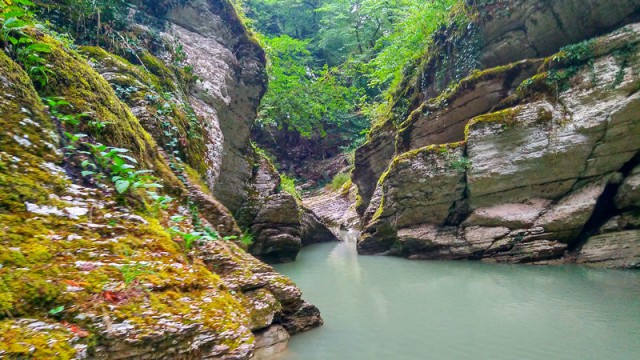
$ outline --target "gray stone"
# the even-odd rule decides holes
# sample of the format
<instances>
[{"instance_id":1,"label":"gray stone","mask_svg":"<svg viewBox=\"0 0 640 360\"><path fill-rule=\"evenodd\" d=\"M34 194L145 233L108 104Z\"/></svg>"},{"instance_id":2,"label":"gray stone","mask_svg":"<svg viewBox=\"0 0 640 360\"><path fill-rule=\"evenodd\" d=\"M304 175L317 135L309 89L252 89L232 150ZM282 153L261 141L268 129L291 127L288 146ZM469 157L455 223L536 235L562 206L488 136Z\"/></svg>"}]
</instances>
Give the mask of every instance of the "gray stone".
<instances>
[{"instance_id":1,"label":"gray stone","mask_svg":"<svg viewBox=\"0 0 640 360\"><path fill-rule=\"evenodd\" d=\"M274 325L265 330L255 334L256 339L255 344L254 359L258 360L267 359L275 355L286 351L290 335L282 326Z\"/></svg>"},{"instance_id":2,"label":"gray stone","mask_svg":"<svg viewBox=\"0 0 640 360\"><path fill-rule=\"evenodd\" d=\"M616 194L615 201L616 207L619 209L640 208L640 167L636 167L630 176L626 178L620 186L618 193Z\"/></svg>"},{"instance_id":3,"label":"gray stone","mask_svg":"<svg viewBox=\"0 0 640 360\"><path fill-rule=\"evenodd\" d=\"M629 230L604 234L595 236L589 238L578 254L577 259L577 263L598 267L631 269L640 267L640 230Z\"/></svg>"},{"instance_id":4,"label":"gray stone","mask_svg":"<svg viewBox=\"0 0 640 360\"><path fill-rule=\"evenodd\" d=\"M549 201L538 199L525 204L515 204L505 203L486 208L480 208L475 210L464 223L465 226L500 226L512 229L518 229L532 226L549 205Z\"/></svg>"},{"instance_id":5,"label":"gray stone","mask_svg":"<svg viewBox=\"0 0 640 360\"><path fill-rule=\"evenodd\" d=\"M603 181L595 182L588 185L581 189L576 190L563 198L537 221L534 225L541 227L548 233L547 238L570 243L577 239L586 224L594 212L598 200L602 194L606 185L606 179Z\"/></svg>"}]
</instances>

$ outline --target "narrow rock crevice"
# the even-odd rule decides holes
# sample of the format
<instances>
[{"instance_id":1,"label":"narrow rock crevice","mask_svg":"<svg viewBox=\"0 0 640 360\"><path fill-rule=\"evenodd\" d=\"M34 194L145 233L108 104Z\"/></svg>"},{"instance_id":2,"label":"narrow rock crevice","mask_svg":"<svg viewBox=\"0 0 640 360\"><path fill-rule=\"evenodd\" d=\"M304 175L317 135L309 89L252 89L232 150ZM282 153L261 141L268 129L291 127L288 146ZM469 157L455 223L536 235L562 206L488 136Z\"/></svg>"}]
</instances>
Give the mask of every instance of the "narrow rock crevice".
<instances>
[{"instance_id":1,"label":"narrow rock crevice","mask_svg":"<svg viewBox=\"0 0 640 360\"><path fill-rule=\"evenodd\" d=\"M600 230L609 220L618 215L622 214L622 211L616 207L615 198L618 192L623 179L630 175L634 168L640 164L640 153L624 165L620 170L622 176L609 182L597 202L594 209L593 214L586 224L575 242L569 245L568 251L572 256L577 254L591 236L599 234Z\"/></svg>"}]
</instances>

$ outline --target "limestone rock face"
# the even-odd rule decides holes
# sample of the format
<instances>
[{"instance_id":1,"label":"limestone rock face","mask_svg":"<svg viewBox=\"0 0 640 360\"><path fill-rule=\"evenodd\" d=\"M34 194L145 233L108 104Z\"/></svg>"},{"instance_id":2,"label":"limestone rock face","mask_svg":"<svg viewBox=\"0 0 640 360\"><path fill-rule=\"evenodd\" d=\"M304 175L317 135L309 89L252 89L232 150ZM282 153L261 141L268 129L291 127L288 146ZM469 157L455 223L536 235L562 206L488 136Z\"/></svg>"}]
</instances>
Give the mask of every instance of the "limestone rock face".
<instances>
[{"instance_id":1,"label":"limestone rock face","mask_svg":"<svg viewBox=\"0 0 640 360\"><path fill-rule=\"evenodd\" d=\"M376 187L377 181L382 175L396 154L430 145L462 141L464 137L462 130L471 118L488 112L506 97L512 95L518 85L527 77L534 75L540 63L536 59L555 54L561 47L579 42L614 30L637 19L640 6L640 0L588 0L584 1L564 0L553 1L535 0L501 0L488 3L468 1L477 11L477 20L471 24L447 29L436 37L447 39L435 42L435 47L426 60L409 75L405 87L399 88L391 116L371 129L367 143L357 150L353 181L358 186L361 203L359 214L363 215ZM475 69L494 69L480 75L472 76L472 81L463 80Z\"/></svg>"},{"instance_id":2,"label":"limestone rock face","mask_svg":"<svg viewBox=\"0 0 640 360\"><path fill-rule=\"evenodd\" d=\"M250 247L251 253L269 262L285 262L294 261L302 246L320 242L337 241L336 237L318 217L310 210L305 208L303 204L293 195L283 190L280 185L280 176L268 159L256 153L253 159L254 176L252 180L251 196L243 207L238 217L241 225L249 227L249 231L253 236L253 243Z\"/></svg>"},{"instance_id":3,"label":"limestone rock face","mask_svg":"<svg viewBox=\"0 0 640 360\"><path fill-rule=\"evenodd\" d=\"M548 56L556 52L560 47L581 41L615 29L637 18L639 1L614 0L610 1L596 0L587 0L578 2L570 0L552 1L502 0L497 2L507 5L511 11L506 11L496 14L488 11L491 5L480 5L480 13L487 21L480 29L480 36L487 40L484 44L480 58L483 65L491 67L523 59Z\"/></svg>"},{"instance_id":4,"label":"limestone rock face","mask_svg":"<svg viewBox=\"0 0 640 360\"><path fill-rule=\"evenodd\" d=\"M305 205L310 209L330 227L333 229L359 228L359 220L355 205L357 192L356 188L351 184L346 184L349 188L347 189L343 188L338 191L330 191L324 190L320 193L314 196L303 199Z\"/></svg>"},{"instance_id":5,"label":"limestone rock face","mask_svg":"<svg viewBox=\"0 0 640 360\"><path fill-rule=\"evenodd\" d=\"M480 259L493 262L535 263L566 257L582 263L610 267L636 267L638 262L634 233L637 228L638 162L640 127L640 51L640 24L631 24L599 38L568 47L546 60L525 58L550 55L571 39L578 42L580 33L568 28L564 37L547 36L547 29L579 23L597 24L584 34L612 30L640 9L640 3L626 2L606 15L602 2L588 1L577 10L575 2L561 1L552 3L511 1L505 19L481 5L481 17L493 18L493 22L479 22L478 34L485 40L480 53L480 63L495 67L466 77L438 96L427 80L418 99L424 99L394 133L388 122L372 131L370 142L358 151L364 157L356 166L354 177L367 210L359 212L366 225L357 245L360 253L397 255L415 259ZM587 8L591 13L580 19L568 17L583 13ZM497 9L508 2L498 2ZM504 48L497 44L512 44Z\"/></svg>"},{"instance_id":6,"label":"limestone rock face","mask_svg":"<svg viewBox=\"0 0 640 360\"><path fill-rule=\"evenodd\" d=\"M358 215L362 216L368 207L376 187L376 180L383 174L394 154L395 150L395 139L396 129L391 122L387 122L379 126L374 127L371 131L367 143L356 150L355 161L355 165L352 177L354 182L358 188L358 195L360 199L357 208Z\"/></svg>"},{"instance_id":7,"label":"limestone rock face","mask_svg":"<svg viewBox=\"0 0 640 360\"><path fill-rule=\"evenodd\" d=\"M189 96L196 114L204 121L203 127L208 131L206 146L207 162L206 179L215 196L232 211L236 211L249 195L245 184L251 179L251 168L246 155L250 153L250 129L255 119L258 104L266 88L265 61L264 53L256 41L249 37L228 2L216 0L193 0L171 8L165 16L171 25L164 35L182 45L187 58L187 63L193 67L195 75L200 79L190 91Z\"/></svg>"},{"instance_id":8,"label":"limestone rock face","mask_svg":"<svg viewBox=\"0 0 640 360\"><path fill-rule=\"evenodd\" d=\"M240 235L239 228L232 219L228 219L224 214L230 212L242 215L242 226L254 235L253 253L271 261L293 261L303 244L336 240L322 221L290 195L278 190L279 174L268 164L255 174L259 161L250 144L250 129L256 115L257 106L266 86L263 51L248 35L233 11L225 2L196 0L169 7L164 15L164 26L159 29L161 37L171 43L180 43L184 52L186 66L191 66L199 80L181 93L170 85L179 82L176 75L163 67L161 58L169 55L158 53L159 59L148 53L141 59L150 69L165 69L150 74L132 65L126 60L110 54L99 48L83 48L84 53L93 59L92 65L116 90L120 89L122 100L131 107L143 126L163 147L168 161L175 157L182 158L191 167L180 176L189 183L188 189L195 201L202 205L216 229L226 235ZM207 187L203 192L192 184L203 181ZM144 6L140 9L149 11L148 17L158 15ZM169 90L173 92L169 99L165 99ZM194 129L194 121L199 122Z\"/></svg>"},{"instance_id":9,"label":"limestone rock face","mask_svg":"<svg viewBox=\"0 0 640 360\"><path fill-rule=\"evenodd\" d=\"M334 233L328 227L320 217L304 205L302 211L301 220L302 232L301 237L303 246L326 242L337 241L339 240Z\"/></svg>"}]
</instances>

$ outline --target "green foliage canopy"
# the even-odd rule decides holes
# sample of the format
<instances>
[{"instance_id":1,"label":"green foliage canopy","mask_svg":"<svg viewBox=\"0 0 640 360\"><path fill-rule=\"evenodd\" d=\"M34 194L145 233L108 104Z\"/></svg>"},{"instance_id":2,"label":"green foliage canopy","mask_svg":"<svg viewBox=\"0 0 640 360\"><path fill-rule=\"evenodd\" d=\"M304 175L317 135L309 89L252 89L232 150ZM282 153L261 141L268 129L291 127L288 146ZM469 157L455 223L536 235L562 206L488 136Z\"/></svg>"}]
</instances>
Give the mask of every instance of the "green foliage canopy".
<instances>
[{"instance_id":1,"label":"green foliage canopy","mask_svg":"<svg viewBox=\"0 0 640 360\"><path fill-rule=\"evenodd\" d=\"M315 133L325 135L324 125L329 124L341 126L343 121L353 109L357 99L358 89L346 86L325 66L321 69L312 68L313 58L307 48L308 41L298 40L285 35L263 39L270 61L268 66L269 78L269 90L263 100L259 117L260 124L275 125L282 129L289 131L296 131L306 138Z\"/></svg>"},{"instance_id":2,"label":"green foliage canopy","mask_svg":"<svg viewBox=\"0 0 640 360\"><path fill-rule=\"evenodd\" d=\"M305 137L316 135L324 136L327 126L336 126L346 131L361 130L364 113L374 121L380 109L385 109L386 92L400 82L405 68L423 55L430 44L432 34L452 20L451 13L464 14L464 0L244 0L244 10L255 30L260 32L270 60L269 71L271 83L260 112L260 124L276 125L281 129L296 131Z\"/></svg>"}]
</instances>

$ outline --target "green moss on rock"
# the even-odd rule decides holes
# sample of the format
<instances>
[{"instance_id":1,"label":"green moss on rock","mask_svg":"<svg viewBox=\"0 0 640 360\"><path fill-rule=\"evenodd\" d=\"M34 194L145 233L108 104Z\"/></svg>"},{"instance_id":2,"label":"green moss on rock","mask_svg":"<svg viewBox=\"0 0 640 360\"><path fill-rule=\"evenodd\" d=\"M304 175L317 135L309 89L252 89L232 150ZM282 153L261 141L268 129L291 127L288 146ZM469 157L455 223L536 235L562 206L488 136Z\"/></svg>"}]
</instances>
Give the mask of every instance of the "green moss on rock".
<instances>
[{"instance_id":1,"label":"green moss on rock","mask_svg":"<svg viewBox=\"0 0 640 360\"><path fill-rule=\"evenodd\" d=\"M171 337L159 322L160 318L183 327L194 325L203 333L215 336L213 343L228 346L231 351L242 344L251 344L247 312L217 275L187 256L167 232L169 214L163 213L157 219L145 213L135 214L131 208L119 206L112 194L72 184L62 166L67 166L59 149L57 130L41 103L27 75L16 63L0 52L0 88L6 96L0 103L0 120L8 136L0 138L0 266L0 357L69 359L76 355L75 344L85 346L90 352L101 346L109 346L107 339L128 337L128 347L142 346L144 337L153 336ZM144 165L170 173L154 142L125 105L118 100L107 82L76 54L68 52L54 40L45 36L42 40L52 45L51 68L54 72L45 92L49 95L64 96L78 112L92 112L96 118L111 122L110 131L94 135L107 145L130 148ZM136 326L127 336L109 334L110 324L126 322ZM126 273L133 269L145 269L126 282ZM74 217L66 211L73 207L87 209ZM55 323L66 322L76 333ZM52 316L50 310L59 308L63 310ZM81 337L76 336L78 331L87 332Z\"/></svg>"},{"instance_id":2,"label":"green moss on rock","mask_svg":"<svg viewBox=\"0 0 640 360\"><path fill-rule=\"evenodd\" d=\"M176 91L176 82L174 73L160 60L147 51L145 51L140 57L140 59L144 65L147 70L152 74L159 79L159 85L166 91Z\"/></svg>"},{"instance_id":3,"label":"green moss on rock","mask_svg":"<svg viewBox=\"0 0 640 360\"><path fill-rule=\"evenodd\" d=\"M24 320L5 320L0 322L0 332L2 340L0 343L0 357L6 357L12 359L54 359L67 360L75 358L77 351L72 345L74 334L58 324Z\"/></svg>"},{"instance_id":4,"label":"green moss on rock","mask_svg":"<svg viewBox=\"0 0 640 360\"><path fill-rule=\"evenodd\" d=\"M198 172L201 176L205 175L208 168L205 159L206 150L205 139L205 134L185 95L175 85L175 75L161 60L146 52L140 57L145 66L135 66L125 59L96 47L82 47L81 52L95 61L94 66L99 72L108 74L108 82L117 89L134 92L125 94L124 102L133 107L144 107L144 117L139 119L142 126L167 153L173 156L178 156Z\"/></svg>"},{"instance_id":5,"label":"green moss on rock","mask_svg":"<svg viewBox=\"0 0 640 360\"><path fill-rule=\"evenodd\" d=\"M0 138L0 161L4 164L0 168L0 200L0 211L19 211L24 210L26 202L49 203L48 194L53 191L64 189L68 185L66 181L55 175L47 168L61 161L61 155L58 151L58 137L53 123L47 115L28 76L21 67L7 57L4 53L0 53L0 91L6 94L0 102L0 124L5 135Z\"/></svg>"},{"instance_id":6,"label":"green moss on rock","mask_svg":"<svg viewBox=\"0 0 640 360\"><path fill-rule=\"evenodd\" d=\"M105 144L112 144L122 148L129 149L142 165L142 167L155 170L157 176L163 179L168 186L180 187L180 183L157 152L157 145L153 138L146 132L128 107L119 100L108 82L97 73L79 54L67 50L56 40L44 34L41 41L51 46L51 53L47 54L47 59L53 72L49 77L49 82L43 93L48 96L61 96L72 105L77 113L86 113L93 118L110 124L102 131L93 133L97 140Z\"/></svg>"},{"instance_id":7,"label":"green moss on rock","mask_svg":"<svg viewBox=\"0 0 640 360\"><path fill-rule=\"evenodd\" d=\"M519 107L511 108L492 113L479 116L473 119L466 125L465 132L465 139L468 139L469 135L471 129L479 125L484 124L500 124L504 127L509 127L517 124L517 117L521 110L520 106Z\"/></svg>"}]
</instances>

